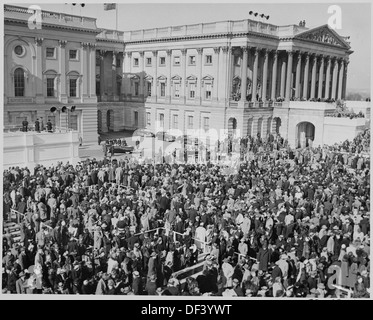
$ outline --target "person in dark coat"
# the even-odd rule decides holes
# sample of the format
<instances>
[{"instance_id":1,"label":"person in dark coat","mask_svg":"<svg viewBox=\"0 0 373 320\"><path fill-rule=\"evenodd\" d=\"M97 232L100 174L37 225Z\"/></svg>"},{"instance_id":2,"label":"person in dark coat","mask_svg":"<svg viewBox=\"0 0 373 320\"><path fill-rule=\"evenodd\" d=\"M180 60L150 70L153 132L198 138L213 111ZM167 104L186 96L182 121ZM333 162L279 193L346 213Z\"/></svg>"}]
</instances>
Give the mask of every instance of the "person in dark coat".
<instances>
[{"instance_id":1,"label":"person in dark coat","mask_svg":"<svg viewBox=\"0 0 373 320\"><path fill-rule=\"evenodd\" d=\"M40 133L40 123L38 117L35 122L35 131L39 133Z\"/></svg>"},{"instance_id":2,"label":"person in dark coat","mask_svg":"<svg viewBox=\"0 0 373 320\"><path fill-rule=\"evenodd\" d=\"M270 259L270 251L269 251L267 246L267 242L266 241L263 243L263 247L259 249L259 251L257 255L257 259L259 263L259 270L266 271L268 270L268 266Z\"/></svg>"},{"instance_id":3,"label":"person in dark coat","mask_svg":"<svg viewBox=\"0 0 373 320\"><path fill-rule=\"evenodd\" d=\"M28 130L28 123L27 119L26 119L22 121L22 130L23 132L27 132Z\"/></svg>"}]
</instances>

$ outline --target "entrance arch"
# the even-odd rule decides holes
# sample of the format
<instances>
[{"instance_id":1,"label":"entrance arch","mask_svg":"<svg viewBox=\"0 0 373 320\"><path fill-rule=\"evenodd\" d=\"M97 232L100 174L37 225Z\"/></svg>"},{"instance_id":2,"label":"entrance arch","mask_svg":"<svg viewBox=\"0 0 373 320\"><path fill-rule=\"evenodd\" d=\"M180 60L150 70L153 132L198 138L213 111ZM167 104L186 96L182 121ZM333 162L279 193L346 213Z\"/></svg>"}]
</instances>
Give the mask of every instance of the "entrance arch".
<instances>
[{"instance_id":1,"label":"entrance arch","mask_svg":"<svg viewBox=\"0 0 373 320\"><path fill-rule=\"evenodd\" d=\"M230 119L229 117L228 124L228 136L230 137L234 135L236 131L237 127L237 122L236 118L231 117Z\"/></svg>"},{"instance_id":2,"label":"entrance arch","mask_svg":"<svg viewBox=\"0 0 373 320\"><path fill-rule=\"evenodd\" d=\"M301 122L297 125L296 130L296 136L297 138L296 145L298 148L302 148L310 146L311 148L315 137L315 127L312 123L305 121L306 122Z\"/></svg>"}]
</instances>

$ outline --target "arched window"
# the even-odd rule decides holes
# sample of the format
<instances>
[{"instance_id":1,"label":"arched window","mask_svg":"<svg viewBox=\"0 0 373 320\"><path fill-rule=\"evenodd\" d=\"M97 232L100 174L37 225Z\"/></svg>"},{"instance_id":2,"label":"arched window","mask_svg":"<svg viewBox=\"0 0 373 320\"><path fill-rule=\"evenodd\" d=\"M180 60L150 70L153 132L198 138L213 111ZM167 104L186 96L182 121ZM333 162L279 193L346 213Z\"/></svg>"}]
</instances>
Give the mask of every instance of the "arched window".
<instances>
[{"instance_id":1,"label":"arched window","mask_svg":"<svg viewBox=\"0 0 373 320\"><path fill-rule=\"evenodd\" d=\"M21 68L17 68L14 72L14 84L15 96L18 97L24 96L25 86L25 77L24 70Z\"/></svg>"}]
</instances>

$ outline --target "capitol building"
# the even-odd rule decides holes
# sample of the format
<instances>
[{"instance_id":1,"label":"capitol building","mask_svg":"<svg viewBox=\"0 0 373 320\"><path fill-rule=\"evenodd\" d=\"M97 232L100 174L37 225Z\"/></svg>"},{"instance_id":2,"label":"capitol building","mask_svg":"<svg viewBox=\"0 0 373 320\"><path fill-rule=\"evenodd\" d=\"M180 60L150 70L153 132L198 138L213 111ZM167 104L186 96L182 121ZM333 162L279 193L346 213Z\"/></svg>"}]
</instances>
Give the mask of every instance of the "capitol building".
<instances>
[{"instance_id":1,"label":"capitol building","mask_svg":"<svg viewBox=\"0 0 373 320\"><path fill-rule=\"evenodd\" d=\"M67 128L77 131L84 143L96 143L100 132L142 129L157 131L179 130L183 132L197 129L212 130L225 130L230 134L248 135L265 137L269 133L280 133L294 147L306 146L312 140L314 146L333 143L353 137L367 126L367 117L354 119L330 117L346 97L349 57L353 52L347 40L327 25L310 29L303 25L288 25L280 26L252 20L225 21L140 30L124 31L101 29L95 24L97 19L54 12L42 11L42 29L29 29L28 20L33 12L23 7L4 5L4 129L19 127L25 118L31 125L37 118L51 121L56 128ZM370 110L367 102L361 102L361 110Z\"/></svg>"}]
</instances>

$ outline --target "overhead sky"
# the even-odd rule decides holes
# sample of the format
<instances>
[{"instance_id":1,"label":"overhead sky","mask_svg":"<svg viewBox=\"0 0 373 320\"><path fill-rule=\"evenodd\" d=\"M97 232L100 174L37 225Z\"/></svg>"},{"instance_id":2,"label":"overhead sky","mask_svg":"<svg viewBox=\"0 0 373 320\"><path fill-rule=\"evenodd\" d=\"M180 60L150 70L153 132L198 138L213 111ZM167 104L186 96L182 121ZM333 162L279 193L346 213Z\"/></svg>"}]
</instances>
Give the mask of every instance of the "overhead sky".
<instances>
[{"instance_id":1,"label":"overhead sky","mask_svg":"<svg viewBox=\"0 0 373 320\"><path fill-rule=\"evenodd\" d=\"M118 30L124 31L168 26L229 20L237 20L251 18L249 10L271 16L266 22L277 25L298 24L300 20L306 20L306 27L311 28L327 24L332 14L327 12L329 7L337 4L341 9L341 28L335 30L341 35L350 37L350 44L354 52L350 57L350 63L348 67L348 90L368 90L370 86L371 58L371 5L368 1L364 3L350 2L330 3L326 2L320 3L282 3L278 1L274 4L266 3L259 4L247 1L235 3L230 3L218 1L214 2L198 3L193 2L177 3L173 2L167 3L159 3L149 0L144 3L119 2L118 11ZM101 28L116 29L116 10L103 11L103 4L97 1L86 2L84 9L78 4L74 6L65 2L45 3L40 0L38 4L43 10L54 11L97 18L97 26ZM24 1L16 1L11 4L26 6Z\"/></svg>"}]
</instances>

